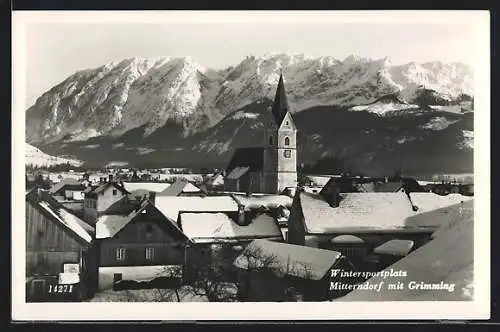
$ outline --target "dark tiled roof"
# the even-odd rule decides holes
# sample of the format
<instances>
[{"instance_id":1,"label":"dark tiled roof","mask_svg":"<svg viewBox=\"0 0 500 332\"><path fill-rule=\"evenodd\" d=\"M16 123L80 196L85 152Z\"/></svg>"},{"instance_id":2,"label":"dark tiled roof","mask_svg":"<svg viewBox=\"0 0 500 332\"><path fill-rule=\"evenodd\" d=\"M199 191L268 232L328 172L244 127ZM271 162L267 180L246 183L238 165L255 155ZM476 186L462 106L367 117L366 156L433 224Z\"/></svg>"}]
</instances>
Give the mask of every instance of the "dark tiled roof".
<instances>
[{"instance_id":1,"label":"dark tiled roof","mask_svg":"<svg viewBox=\"0 0 500 332\"><path fill-rule=\"evenodd\" d=\"M286 92L284 86L283 75L280 76L276 92L272 109L272 113L277 125L280 126L285 116L288 111L288 105L286 96Z\"/></svg>"},{"instance_id":2,"label":"dark tiled roof","mask_svg":"<svg viewBox=\"0 0 500 332\"><path fill-rule=\"evenodd\" d=\"M110 186L114 186L117 189L126 194L130 194L123 186L115 182L107 182L97 187L92 189L91 191L85 193L89 195L98 194L106 189Z\"/></svg>"},{"instance_id":3,"label":"dark tiled roof","mask_svg":"<svg viewBox=\"0 0 500 332\"><path fill-rule=\"evenodd\" d=\"M250 167L250 172L255 172L262 171L263 167L264 157L264 147L249 147L247 148L238 148L231 159L227 168L227 173L237 167Z\"/></svg>"},{"instance_id":4,"label":"dark tiled roof","mask_svg":"<svg viewBox=\"0 0 500 332\"><path fill-rule=\"evenodd\" d=\"M71 178L66 178L61 181L57 183L52 187L50 188L49 192L52 194L59 192L62 188L68 187L68 189L83 190L85 189L85 186L75 179Z\"/></svg>"}]
</instances>

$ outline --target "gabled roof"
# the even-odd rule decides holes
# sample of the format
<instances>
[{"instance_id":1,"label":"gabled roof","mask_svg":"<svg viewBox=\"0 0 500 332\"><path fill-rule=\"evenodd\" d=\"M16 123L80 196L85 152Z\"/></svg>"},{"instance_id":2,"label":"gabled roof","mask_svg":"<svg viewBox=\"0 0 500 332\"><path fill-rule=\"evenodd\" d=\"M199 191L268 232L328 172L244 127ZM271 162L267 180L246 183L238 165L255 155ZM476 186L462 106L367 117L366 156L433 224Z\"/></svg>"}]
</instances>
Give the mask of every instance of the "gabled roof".
<instances>
[{"instance_id":1,"label":"gabled roof","mask_svg":"<svg viewBox=\"0 0 500 332\"><path fill-rule=\"evenodd\" d=\"M226 170L228 174L237 167L249 167L251 172L257 172L262 171L263 167L264 159L264 153L265 149L262 147L248 147L246 148L238 148L231 159Z\"/></svg>"},{"instance_id":2,"label":"gabled roof","mask_svg":"<svg viewBox=\"0 0 500 332\"><path fill-rule=\"evenodd\" d=\"M289 208L292 206L293 199L286 195L264 194L253 194L250 196L239 194L232 194L233 198L239 203L245 206L246 209L258 208L262 207L271 208L277 208L281 206Z\"/></svg>"},{"instance_id":3,"label":"gabled roof","mask_svg":"<svg viewBox=\"0 0 500 332\"><path fill-rule=\"evenodd\" d=\"M170 187L170 183L152 182L123 182L123 185L124 189L132 193L133 192L138 190L142 190L150 192L157 192L157 193L161 192L167 188Z\"/></svg>"},{"instance_id":4,"label":"gabled roof","mask_svg":"<svg viewBox=\"0 0 500 332\"><path fill-rule=\"evenodd\" d=\"M319 195L302 192L298 196L304 219L305 228L307 232L312 233L360 232L393 231L400 230L433 232L460 211L460 204L453 200L449 200L441 205L441 209L426 210L420 208L414 211L412 203L406 194L401 192L391 193L340 193L341 200L338 207L332 207ZM427 200L434 201L439 196L432 193L418 193L428 195Z\"/></svg>"},{"instance_id":5,"label":"gabled roof","mask_svg":"<svg viewBox=\"0 0 500 332\"><path fill-rule=\"evenodd\" d=\"M183 179L177 178L175 182L171 185L167 187L162 191L158 193L158 196L177 196L181 194L182 193L202 193L202 190L194 185L188 181Z\"/></svg>"},{"instance_id":6,"label":"gabled roof","mask_svg":"<svg viewBox=\"0 0 500 332\"><path fill-rule=\"evenodd\" d=\"M157 196L155 199L155 207L169 219L174 222L176 222L178 218L179 212L238 212L238 203L230 196L208 196L204 197L196 196Z\"/></svg>"},{"instance_id":7,"label":"gabled roof","mask_svg":"<svg viewBox=\"0 0 500 332\"><path fill-rule=\"evenodd\" d=\"M113 237L119 232L127 225L136 217L142 213L147 209L152 209L158 212L158 214L164 216L149 200L144 200L141 204L140 208L131 212L130 214L125 216L121 215L100 215L96 223L96 238L99 239L109 238ZM177 225L167 218L165 218L166 225L172 227L177 231L182 234L183 238L185 238L185 236L182 232L177 226Z\"/></svg>"},{"instance_id":8,"label":"gabled roof","mask_svg":"<svg viewBox=\"0 0 500 332\"><path fill-rule=\"evenodd\" d=\"M89 225L79 218L70 212L60 203L44 191L34 189L26 194L26 201L29 202L49 219L53 222L60 225L71 234L78 241L82 243L89 244L92 242L92 235L94 231L93 227Z\"/></svg>"},{"instance_id":9,"label":"gabled roof","mask_svg":"<svg viewBox=\"0 0 500 332\"><path fill-rule=\"evenodd\" d=\"M289 110L286 95L283 78L281 73L276 91L272 111L276 124L280 126L285 116Z\"/></svg>"},{"instance_id":10,"label":"gabled roof","mask_svg":"<svg viewBox=\"0 0 500 332\"><path fill-rule=\"evenodd\" d=\"M449 285L454 283L454 288L450 291L443 289L412 290L407 287L403 290L393 291L383 287L381 291L363 289L353 291L344 297L338 299L338 301L434 301L473 300L474 244L474 220L473 201L468 201L463 204L464 213L452 223L445 225L438 230L434 239L409 254L386 269L386 271L406 271L409 281L413 280L430 285L440 286L441 282ZM367 283L376 284L385 279L382 275L368 279Z\"/></svg>"},{"instance_id":11,"label":"gabled roof","mask_svg":"<svg viewBox=\"0 0 500 332\"><path fill-rule=\"evenodd\" d=\"M274 218L266 214L260 214L253 218L247 226L240 226L231 218L227 214L219 212L215 213L206 213L180 212L178 221L179 226L189 239L196 243L229 241L237 239L268 238L282 238L282 234L280 229Z\"/></svg>"},{"instance_id":12,"label":"gabled roof","mask_svg":"<svg viewBox=\"0 0 500 332\"><path fill-rule=\"evenodd\" d=\"M269 268L273 270L277 276L281 277L287 275L313 280L320 280L326 275L341 256L340 252L284 243L276 242L263 239L259 239L251 242L245 249L242 254L235 259L234 265L240 269L265 268Z\"/></svg>"},{"instance_id":13,"label":"gabled roof","mask_svg":"<svg viewBox=\"0 0 500 332\"><path fill-rule=\"evenodd\" d=\"M128 191L123 187L119 184L115 182L107 182L97 187L86 193L86 194L90 195L94 194L98 194L102 192L111 186L112 186L119 190L123 193L126 194L130 194L130 192Z\"/></svg>"},{"instance_id":14,"label":"gabled roof","mask_svg":"<svg viewBox=\"0 0 500 332\"><path fill-rule=\"evenodd\" d=\"M50 188L49 193L53 194L56 193L65 187L70 186L68 187L77 188L83 190L85 189L85 186L80 183L80 182L73 178L66 178L61 181L57 183L53 186Z\"/></svg>"}]
</instances>

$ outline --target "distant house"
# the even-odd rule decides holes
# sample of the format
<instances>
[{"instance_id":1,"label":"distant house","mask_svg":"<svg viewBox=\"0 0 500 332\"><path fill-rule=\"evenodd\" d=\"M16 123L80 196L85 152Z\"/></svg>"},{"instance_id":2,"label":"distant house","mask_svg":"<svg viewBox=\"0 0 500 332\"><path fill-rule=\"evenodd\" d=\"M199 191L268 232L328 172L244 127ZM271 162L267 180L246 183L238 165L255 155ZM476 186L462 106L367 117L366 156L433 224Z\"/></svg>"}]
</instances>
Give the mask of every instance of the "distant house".
<instances>
[{"instance_id":1,"label":"distant house","mask_svg":"<svg viewBox=\"0 0 500 332\"><path fill-rule=\"evenodd\" d=\"M432 240L409 254L386 269L386 271L405 271L409 278L405 278L405 288L397 291L389 290L384 287L382 291L368 290L356 290L337 300L340 301L467 301L473 299L474 287L474 212L473 201L469 200L463 204L462 213L456 215L435 232L432 236ZM390 283L393 279L376 276L366 281L372 284L376 284L383 280Z\"/></svg>"},{"instance_id":2,"label":"distant house","mask_svg":"<svg viewBox=\"0 0 500 332\"><path fill-rule=\"evenodd\" d=\"M72 178L66 178L55 184L50 188L49 192L52 196L58 200L62 201L67 200L83 200L83 191L85 190L85 186L78 181Z\"/></svg>"},{"instance_id":3,"label":"distant house","mask_svg":"<svg viewBox=\"0 0 500 332\"><path fill-rule=\"evenodd\" d=\"M158 196L193 196L206 195L206 191L199 188L188 181L183 179L177 178L174 183L158 193Z\"/></svg>"},{"instance_id":4,"label":"distant house","mask_svg":"<svg viewBox=\"0 0 500 332\"><path fill-rule=\"evenodd\" d=\"M91 224L95 224L97 218L113 204L120 200L124 196L130 194L128 191L119 184L115 182L107 182L97 187L93 187L84 192L84 220Z\"/></svg>"},{"instance_id":5,"label":"distant house","mask_svg":"<svg viewBox=\"0 0 500 332\"><path fill-rule=\"evenodd\" d=\"M336 269L349 269L339 252L265 240L253 240L235 260L234 264L239 270L240 295L247 301L261 302L266 301L278 302L285 301L323 301L335 296L330 290L331 283L334 279L331 270Z\"/></svg>"},{"instance_id":6,"label":"distant house","mask_svg":"<svg viewBox=\"0 0 500 332\"><path fill-rule=\"evenodd\" d=\"M151 182L123 182L122 185L128 192L130 192L132 197L137 196L142 196L146 193L153 192L160 193L171 185L169 183Z\"/></svg>"},{"instance_id":7,"label":"distant house","mask_svg":"<svg viewBox=\"0 0 500 332\"><path fill-rule=\"evenodd\" d=\"M67 210L47 192L38 189L34 189L26 194L26 269L27 295L28 299L49 300L43 297L48 295L49 288L57 284L72 284L83 292L83 287L91 292L96 284L96 274L97 270L93 245L94 229Z\"/></svg>"},{"instance_id":8,"label":"distant house","mask_svg":"<svg viewBox=\"0 0 500 332\"><path fill-rule=\"evenodd\" d=\"M99 253L99 290L111 288L118 282L127 281L148 281L162 277L179 277L182 273L182 268L185 264L186 255L185 251L189 240L175 224L169 220L148 200L144 200L138 208L126 216L116 215L101 215L96 224L96 240Z\"/></svg>"},{"instance_id":9,"label":"distant house","mask_svg":"<svg viewBox=\"0 0 500 332\"><path fill-rule=\"evenodd\" d=\"M351 260L360 264L366 260L367 256L373 252L374 248L390 240L396 239L413 241L415 248L419 247L430 239L431 234L444 223L460 211L461 203L470 198L459 195L447 198L430 193L412 193L408 195L404 193L340 193L334 192L317 195L302 192L298 192L294 199L288 222L288 242L296 244L335 250L341 252Z\"/></svg>"}]
</instances>

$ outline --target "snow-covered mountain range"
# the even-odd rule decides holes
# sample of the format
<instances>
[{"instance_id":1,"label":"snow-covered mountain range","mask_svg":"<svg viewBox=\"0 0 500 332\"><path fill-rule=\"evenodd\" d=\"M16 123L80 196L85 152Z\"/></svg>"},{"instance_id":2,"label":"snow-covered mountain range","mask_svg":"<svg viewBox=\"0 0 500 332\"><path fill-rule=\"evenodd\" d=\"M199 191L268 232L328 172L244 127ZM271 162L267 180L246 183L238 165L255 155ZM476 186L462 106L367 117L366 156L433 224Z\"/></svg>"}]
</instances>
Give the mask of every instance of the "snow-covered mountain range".
<instances>
[{"instance_id":1,"label":"snow-covered mountain range","mask_svg":"<svg viewBox=\"0 0 500 332\"><path fill-rule=\"evenodd\" d=\"M75 166L82 166L83 162L75 159L69 158L57 157L51 156L41 151L41 150L26 143L25 146L25 164L36 167L47 167L64 164L69 164Z\"/></svg>"},{"instance_id":2,"label":"snow-covered mountain range","mask_svg":"<svg viewBox=\"0 0 500 332\"><path fill-rule=\"evenodd\" d=\"M270 54L260 57L249 56L237 65L221 70L214 70L197 63L191 57L179 58L168 57L153 59L133 58L78 72L43 94L26 112L26 141L52 155L70 155L96 166L119 160L132 164L147 163L178 167L211 163L223 166L236 147L258 145L262 138L259 131L274 95L280 72L284 74L288 102L299 129L300 162L311 163L328 156L337 156L370 170L392 171L396 164L406 163L430 172L445 171L471 171L473 150L473 72L467 65L456 63L445 64L437 62L392 65L388 58L374 60L351 56L341 61L328 56L318 57L284 54Z\"/></svg>"},{"instance_id":3,"label":"snow-covered mountain range","mask_svg":"<svg viewBox=\"0 0 500 332\"><path fill-rule=\"evenodd\" d=\"M272 98L279 74L283 70L290 108L295 113L314 106L325 105L363 105L371 103L384 95L396 94L404 104L412 104L423 89L433 90L441 100L452 101L464 93L472 97L473 73L466 65L456 63L446 64L435 62L394 66L388 58L374 60L351 56L341 61L328 56L314 58L301 55L279 54L269 54L262 57L248 57L236 66L214 71L196 62L190 57L178 58L167 57L154 59L134 58L107 64L98 68L79 71L42 95L28 111L26 134L28 143L41 144L62 140L76 141L104 135L119 136L134 128L144 127L143 135L147 136L164 126L169 121L180 124L182 135L188 136L213 126L228 114L264 98Z\"/></svg>"}]
</instances>

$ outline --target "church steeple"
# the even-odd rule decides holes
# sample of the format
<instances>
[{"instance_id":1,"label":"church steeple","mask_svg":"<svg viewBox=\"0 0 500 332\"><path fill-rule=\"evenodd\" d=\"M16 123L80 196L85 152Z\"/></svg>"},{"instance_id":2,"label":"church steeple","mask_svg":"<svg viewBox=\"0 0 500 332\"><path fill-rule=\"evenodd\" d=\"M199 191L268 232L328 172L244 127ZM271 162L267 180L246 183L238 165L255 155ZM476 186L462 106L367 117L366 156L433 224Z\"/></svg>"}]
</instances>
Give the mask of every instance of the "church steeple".
<instances>
[{"instance_id":1,"label":"church steeple","mask_svg":"<svg viewBox=\"0 0 500 332\"><path fill-rule=\"evenodd\" d=\"M281 70L279 80L275 96L273 105L272 110L273 115L278 126L280 126L284 118L288 111L288 106L284 84L282 71Z\"/></svg>"}]
</instances>

